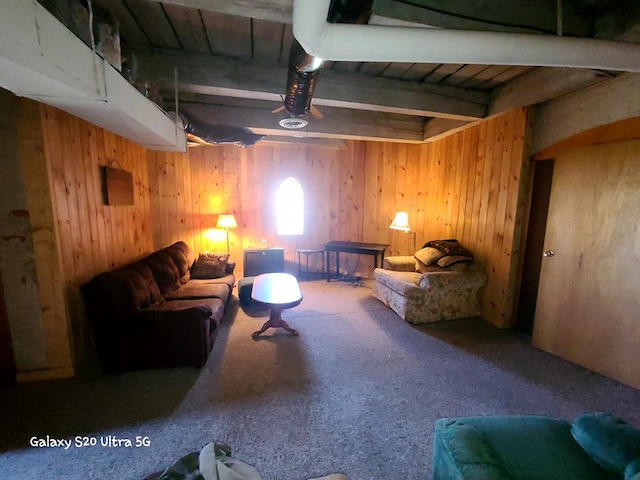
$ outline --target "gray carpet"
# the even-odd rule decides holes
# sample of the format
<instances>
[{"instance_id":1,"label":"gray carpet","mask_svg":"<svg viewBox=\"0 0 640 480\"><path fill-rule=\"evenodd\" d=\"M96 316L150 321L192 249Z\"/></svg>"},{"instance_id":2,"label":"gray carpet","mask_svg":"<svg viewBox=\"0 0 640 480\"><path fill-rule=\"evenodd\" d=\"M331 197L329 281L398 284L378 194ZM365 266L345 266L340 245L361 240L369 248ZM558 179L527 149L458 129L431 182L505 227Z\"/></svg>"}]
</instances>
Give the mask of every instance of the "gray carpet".
<instances>
[{"instance_id":1,"label":"gray carpet","mask_svg":"<svg viewBox=\"0 0 640 480\"><path fill-rule=\"evenodd\" d=\"M301 335L295 338L285 332L270 330L265 338L253 341L250 334L264 323L263 311L230 311L207 365L200 371L189 368L129 373L122 375L18 386L0 394L0 476L18 479L52 478L79 479L140 479L165 467L181 456L214 440L230 445L235 457L254 465L266 480L301 480L337 472L345 473L353 480L405 480L430 478L434 421L440 417L473 415L526 414L550 415L569 419L588 411L610 411L640 426L640 392L530 347L527 337L511 331L501 331L477 320L442 322L417 328L405 322L371 296L369 286L353 287L346 282L301 281L304 297L302 304L282 315ZM29 447L29 438L48 436L73 440L70 449ZM100 446L101 438L129 439L134 445L136 436L148 437L151 446ZM97 439L97 446L77 447L75 436Z\"/></svg>"}]
</instances>

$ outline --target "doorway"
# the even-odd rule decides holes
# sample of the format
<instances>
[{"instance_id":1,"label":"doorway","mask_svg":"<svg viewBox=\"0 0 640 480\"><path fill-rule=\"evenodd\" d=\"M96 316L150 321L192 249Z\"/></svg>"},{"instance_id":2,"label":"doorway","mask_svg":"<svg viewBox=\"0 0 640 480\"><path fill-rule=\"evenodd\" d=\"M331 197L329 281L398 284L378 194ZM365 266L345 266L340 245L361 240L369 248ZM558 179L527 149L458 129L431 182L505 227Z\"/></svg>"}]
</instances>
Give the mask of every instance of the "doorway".
<instances>
[{"instance_id":1,"label":"doorway","mask_svg":"<svg viewBox=\"0 0 640 480\"><path fill-rule=\"evenodd\" d=\"M0 387L15 383L16 375L16 369L9 325L4 292L4 287L0 281Z\"/></svg>"},{"instance_id":2,"label":"doorway","mask_svg":"<svg viewBox=\"0 0 640 480\"><path fill-rule=\"evenodd\" d=\"M554 159L535 162L531 204L523 262L522 277L515 328L531 335L533 330L542 258L551 190L554 165Z\"/></svg>"}]
</instances>

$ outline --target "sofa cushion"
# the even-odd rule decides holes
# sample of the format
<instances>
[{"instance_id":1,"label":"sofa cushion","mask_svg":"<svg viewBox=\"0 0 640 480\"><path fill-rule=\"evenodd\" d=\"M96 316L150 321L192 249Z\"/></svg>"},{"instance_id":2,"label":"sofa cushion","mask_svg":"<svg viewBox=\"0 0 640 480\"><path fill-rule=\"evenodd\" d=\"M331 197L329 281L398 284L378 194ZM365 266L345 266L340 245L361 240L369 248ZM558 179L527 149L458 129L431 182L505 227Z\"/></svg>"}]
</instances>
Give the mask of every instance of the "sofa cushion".
<instances>
[{"instance_id":1,"label":"sofa cushion","mask_svg":"<svg viewBox=\"0 0 640 480\"><path fill-rule=\"evenodd\" d=\"M148 303L152 305L164 301L164 299L156 282L152 272L149 266L145 262L139 261L129 265L128 267L137 271L142 277L146 283L146 286L149 290L150 297Z\"/></svg>"},{"instance_id":2,"label":"sofa cushion","mask_svg":"<svg viewBox=\"0 0 640 480\"><path fill-rule=\"evenodd\" d=\"M181 241L173 244L163 249L163 251L170 255L179 272L180 282L184 284L190 280L190 268L193 264L194 258L193 252L187 244Z\"/></svg>"},{"instance_id":3,"label":"sofa cushion","mask_svg":"<svg viewBox=\"0 0 640 480\"><path fill-rule=\"evenodd\" d=\"M411 272L403 272L386 270L378 268L374 270L374 280L387 287L402 296L413 299L420 298L424 295L424 291L417 285L421 277L421 273Z\"/></svg>"},{"instance_id":4,"label":"sofa cushion","mask_svg":"<svg viewBox=\"0 0 640 480\"><path fill-rule=\"evenodd\" d=\"M622 476L629 463L640 456L640 431L622 419L607 413L598 412L581 415L574 420L571 431L573 436L580 446L600 465L608 471Z\"/></svg>"},{"instance_id":5,"label":"sofa cushion","mask_svg":"<svg viewBox=\"0 0 640 480\"><path fill-rule=\"evenodd\" d=\"M116 270L112 272L112 279L120 282L124 289L125 296L121 299L127 302L131 310L138 310L146 308L152 303L152 299L148 281L136 270L127 266Z\"/></svg>"},{"instance_id":6,"label":"sofa cushion","mask_svg":"<svg viewBox=\"0 0 640 480\"><path fill-rule=\"evenodd\" d=\"M213 279L193 279L188 282L195 285L198 284L222 284L227 285L230 292L235 285L235 276L232 274L228 274L222 277Z\"/></svg>"},{"instance_id":7,"label":"sofa cushion","mask_svg":"<svg viewBox=\"0 0 640 480\"><path fill-rule=\"evenodd\" d=\"M191 278L198 279L207 279L224 277L226 274L226 268L229 257L229 253L214 252L216 253L208 253L200 254L191 270Z\"/></svg>"},{"instance_id":8,"label":"sofa cushion","mask_svg":"<svg viewBox=\"0 0 640 480\"><path fill-rule=\"evenodd\" d=\"M150 268L162 295L166 296L166 294L177 289L180 285L180 275L178 269L169 254L163 251L158 251L144 258L141 261L147 264Z\"/></svg>"},{"instance_id":9,"label":"sofa cushion","mask_svg":"<svg viewBox=\"0 0 640 480\"><path fill-rule=\"evenodd\" d=\"M200 299L185 299L168 301L157 307L153 308L153 310L168 310L175 311L192 308L193 307L208 307L211 311L211 319L213 320L210 325L210 331L214 331L220 324L220 322L224 314L224 304L222 300L218 298L202 298Z\"/></svg>"},{"instance_id":10,"label":"sofa cushion","mask_svg":"<svg viewBox=\"0 0 640 480\"><path fill-rule=\"evenodd\" d=\"M166 296L166 300L174 301L175 300L191 300L213 298L219 298L226 304L230 294L230 290L226 284L204 283L200 283L192 280L175 291L171 292Z\"/></svg>"}]
</instances>

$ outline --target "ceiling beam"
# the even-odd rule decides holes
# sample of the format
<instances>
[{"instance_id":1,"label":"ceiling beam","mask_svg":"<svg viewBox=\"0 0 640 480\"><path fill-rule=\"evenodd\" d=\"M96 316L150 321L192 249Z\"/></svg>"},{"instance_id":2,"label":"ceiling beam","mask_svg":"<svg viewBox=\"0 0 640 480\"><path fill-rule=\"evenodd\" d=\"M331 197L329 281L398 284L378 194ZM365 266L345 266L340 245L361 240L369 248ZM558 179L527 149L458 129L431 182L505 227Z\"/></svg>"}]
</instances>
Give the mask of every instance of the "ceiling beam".
<instances>
[{"instance_id":1,"label":"ceiling beam","mask_svg":"<svg viewBox=\"0 0 640 480\"><path fill-rule=\"evenodd\" d=\"M162 3L233 15L277 22L292 24L293 0L255 0L251 1L241 0L145 0L149 2Z\"/></svg>"},{"instance_id":2,"label":"ceiling beam","mask_svg":"<svg viewBox=\"0 0 640 480\"><path fill-rule=\"evenodd\" d=\"M632 2L622 2L606 12L600 17L596 21L595 37L601 39L612 39L622 41L640 43L640 4L634 1Z\"/></svg>"},{"instance_id":3,"label":"ceiling beam","mask_svg":"<svg viewBox=\"0 0 640 480\"><path fill-rule=\"evenodd\" d=\"M545 102L556 99L571 93L584 89L612 78L609 74L600 71L584 69L556 68L538 68L520 76L496 88L492 92L488 108L488 115L495 115L513 109Z\"/></svg>"},{"instance_id":4,"label":"ceiling beam","mask_svg":"<svg viewBox=\"0 0 640 480\"><path fill-rule=\"evenodd\" d=\"M321 71L313 102L315 105L428 117L435 117L469 121L485 117L488 93L446 86L432 85L421 82L403 81L327 70ZM173 90L174 78L174 65L178 70L178 87L181 92L267 100L279 102L286 89L287 69L283 64L271 65L219 56L187 55L176 51L151 50L136 52L140 65L139 72L141 79L148 79L164 90Z\"/></svg>"},{"instance_id":5,"label":"ceiling beam","mask_svg":"<svg viewBox=\"0 0 640 480\"><path fill-rule=\"evenodd\" d=\"M428 142L432 142L440 139L453 133L455 133L464 129L475 123L476 122L470 122L458 120L454 120L439 118L434 118L425 122L424 133L424 140Z\"/></svg>"},{"instance_id":6,"label":"ceiling beam","mask_svg":"<svg viewBox=\"0 0 640 480\"><path fill-rule=\"evenodd\" d=\"M640 98L637 94L640 88L640 74L626 74L591 88L543 105L537 108L535 119L532 152L536 153L549 148L564 140L580 133L606 125L640 116Z\"/></svg>"},{"instance_id":7,"label":"ceiling beam","mask_svg":"<svg viewBox=\"0 0 640 480\"><path fill-rule=\"evenodd\" d=\"M182 101L179 108L189 116L209 124L231 125L248 128L255 132L269 135L320 138L353 139L418 143L423 142L423 121L420 117L343 109L327 107L321 110L325 118L318 120L308 115L308 126L297 130L288 130L277 125L283 115L273 114L267 109L250 107L212 104L193 101ZM198 96L192 97L188 100L198 100Z\"/></svg>"},{"instance_id":8,"label":"ceiling beam","mask_svg":"<svg viewBox=\"0 0 640 480\"><path fill-rule=\"evenodd\" d=\"M474 0L415 0L411 2L400 2L393 0L375 0L372 9L372 20L368 23L393 24L393 20L401 24L419 24L448 29L473 30L503 32L556 34L558 30L556 6L556 2L550 2L523 0L494 0L490 2ZM574 36L590 36L593 21L584 14L584 10L570 2L563 2L563 34Z\"/></svg>"}]
</instances>

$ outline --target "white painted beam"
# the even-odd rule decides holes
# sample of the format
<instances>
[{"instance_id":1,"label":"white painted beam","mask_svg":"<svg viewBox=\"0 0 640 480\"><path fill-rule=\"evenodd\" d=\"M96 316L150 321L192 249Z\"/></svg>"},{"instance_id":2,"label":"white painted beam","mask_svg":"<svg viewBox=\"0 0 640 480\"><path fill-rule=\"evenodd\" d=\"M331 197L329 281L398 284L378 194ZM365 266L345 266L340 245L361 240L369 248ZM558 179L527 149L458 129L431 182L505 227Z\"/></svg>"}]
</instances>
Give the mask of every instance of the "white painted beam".
<instances>
[{"instance_id":1,"label":"white painted beam","mask_svg":"<svg viewBox=\"0 0 640 480\"><path fill-rule=\"evenodd\" d=\"M186 151L186 141L184 133L169 117L154 104L143 96L110 65L89 48L43 7L34 0L0 0L0 8L4 14L0 18L0 86L20 96L29 98L54 106L151 149L179 151Z\"/></svg>"},{"instance_id":2,"label":"white painted beam","mask_svg":"<svg viewBox=\"0 0 640 480\"><path fill-rule=\"evenodd\" d=\"M292 23L293 0L255 0L251 1L241 0L146 0L152 2L157 2L204 10L233 15L272 21L282 23Z\"/></svg>"}]
</instances>

